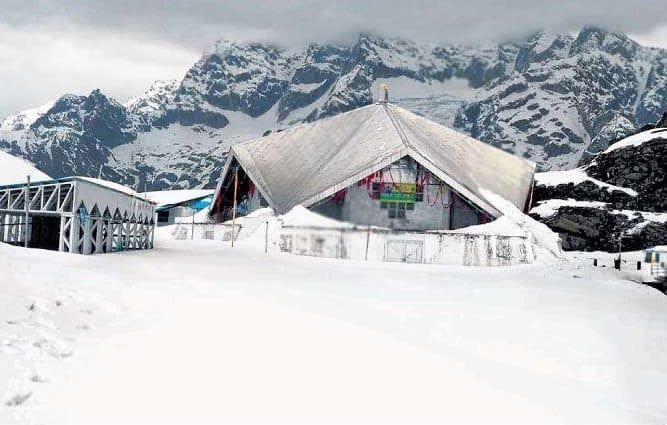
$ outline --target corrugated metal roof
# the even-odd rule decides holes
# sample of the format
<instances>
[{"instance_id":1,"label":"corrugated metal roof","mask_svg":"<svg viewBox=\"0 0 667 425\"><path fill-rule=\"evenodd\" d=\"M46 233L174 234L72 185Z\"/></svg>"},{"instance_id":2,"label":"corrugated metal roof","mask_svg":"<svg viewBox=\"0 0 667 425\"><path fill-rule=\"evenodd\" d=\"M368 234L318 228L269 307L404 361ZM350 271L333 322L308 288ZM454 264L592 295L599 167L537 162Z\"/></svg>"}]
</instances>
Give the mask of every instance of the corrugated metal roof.
<instances>
[{"instance_id":1,"label":"corrugated metal roof","mask_svg":"<svg viewBox=\"0 0 667 425\"><path fill-rule=\"evenodd\" d=\"M535 164L525 159L512 155L412 113L393 104L377 103L315 122L301 125L257 139L235 145L230 150L229 160L236 158L274 210L281 215L299 204L308 206L324 198L405 156L412 157L460 193L490 213L500 214L481 194L482 189L493 191L522 209L531 189Z\"/></svg>"}]
</instances>

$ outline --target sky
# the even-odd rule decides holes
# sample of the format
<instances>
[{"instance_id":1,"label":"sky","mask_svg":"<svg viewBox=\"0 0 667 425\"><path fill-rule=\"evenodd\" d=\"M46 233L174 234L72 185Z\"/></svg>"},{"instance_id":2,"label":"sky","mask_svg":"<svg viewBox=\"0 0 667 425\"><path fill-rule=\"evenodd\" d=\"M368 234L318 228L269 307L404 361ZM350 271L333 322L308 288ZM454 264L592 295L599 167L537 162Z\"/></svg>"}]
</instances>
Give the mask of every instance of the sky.
<instances>
[{"instance_id":1,"label":"sky","mask_svg":"<svg viewBox=\"0 0 667 425\"><path fill-rule=\"evenodd\" d=\"M86 94L96 87L121 101L145 91L155 80L181 78L206 48L219 39L268 42L287 48L298 47L313 41L351 42L360 31L426 42L454 42L474 44L506 41L520 37L539 29L572 33L587 24L627 33L645 45L667 48L667 0L504 0L326 0L179 0L0 0L0 119L10 114L41 105L66 93Z\"/></svg>"}]
</instances>

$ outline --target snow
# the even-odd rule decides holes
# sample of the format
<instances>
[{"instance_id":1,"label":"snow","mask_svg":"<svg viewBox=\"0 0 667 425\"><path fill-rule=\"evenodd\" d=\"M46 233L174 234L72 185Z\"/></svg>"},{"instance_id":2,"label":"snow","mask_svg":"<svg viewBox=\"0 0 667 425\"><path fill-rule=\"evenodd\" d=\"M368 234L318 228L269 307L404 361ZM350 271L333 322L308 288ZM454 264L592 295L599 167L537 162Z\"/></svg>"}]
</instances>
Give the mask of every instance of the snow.
<instances>
[{"instance_id":1,"label":"snow","mask_svg":"<svg viewBox=\"0 0 667 425\"><path fill-rule=\"evenodd\" d=\"M559 259L563 257L560 239L557 233L553 232L548 226L533 219L524 213L508 200L490 190L480 187L480 191L486 200L489 202L509 220L530 236L533 243L543 251L538 254L539 263L547 263L554 259Z\"/></svg>"},{"instance_id":2,"label":"snow","mask_svg":"<svg viewBox=\"0 0 667 425\"><path fill-rule=\"evenodd\" d=\"M639 231L649 223L663 223L667 222L667 213L662 213L634 210L622 210L612 209L609 203L597 201L587 201L575 200L570 198L565 200L561 199L551 199L541 202L530 210L530 214L536 214L543 218L547 218L552 216L558 212L559 208L563 207L582 208L594 208L607 210L609 214L616 215L624 215L630 220L635 220L640 219L643 220L627 232L629 233L635 233Z\"/></svg>"},{"instance_id":3,"label":"snow","mask_svg":"<svg viewBox=\"0 0 667 425\"><path fill-rule=\"evenodd\" d=\"M297 205L285 214L280 216L283 226L304 227L333 228L352 228L356 226L353 224L334 220L311 211L301 205Z\"/></svg>"},{"instance_id":4,"label":"snow","mask_svg":"<svg viewBox=\"0 0 667 425\"><path fill-rule=\"evenodd\" d=\"M606 209L609 205L608 203L597 201L583 201L570 198L568 199L551 199L541 202L530 210L530 214L536 214L543 218L550 217L556 213L560 207L570 207L595 208Z\"/></svg>"},{"instance_id":5,"label":"snow","mask_svg":"<svg viewBox=\"0 0 667 425\"><path fill-rule=\"evenodd\" d=\"M157 204L157 207L168 205L177 204L188 201L205 197L213 194L214 190L203 189L199 190L174 190L156 191L140 193L140 197L145 197Z\"/></svg>"},{"instance_id":6,"label":"snow","mask_svg":"<svg viewBox=\"0 0 667 425\"><path fill-rule=\"evenodd\" d=\"M180 83L176 80L159 80L154 82L152 86L143 94L139 96L133 97L127 101L124 105L127 109L135 113L146 116L156 115L164 107L166 103L173 101L174 94Z\"/></svg>"},{"instance_id":7,"label":"snow","mask_svg":"<svg viewBox=\"0 0 667 425\"><path fill-rule=\"evenodd\" d=\"M642 220L631 228L627 230L627 233L632 234L639 232L650 223L667 223L667 213L662 213L634 210L622 210L612 209L609 203L594 201L583 201L570 199L565 200L561 199L551 199L541 202L530 210L530 214L536 214L543 218L547 218L556 214L561 207L584 208L593 208L605 210L610 214L615 215L624 215L630 220Z\"/></svg>"},{"instance_id":8,"label":"snow","mask_svg":"<svg viewBox=\"0 0 667 425\"><path fill-rule=\"evenodd\" d=\"M34 123L38 119L50 110L54 105L56 101L54 100L36 108L31 109L20 112L18 114L8 117L0 123L0 131L11 131L25 129Z\"/></svg>"},{"instance_id":9,"label":"snow","mask_svg":"<svg viewBox=\"0 0 667 425\"><path fill-rule=\"evenodd\" d=\"M640 232L646 226L651 223L667 223L667 213L660 213L643 211L631 210L610 210L610 214L621 215L625 215L628 219L633 220L641 219L642 221L637 224L633 227L626 232L632 234Z\"/></svg>"},{"instance_id":10,"label":"snow","mask_svg":"<svg viewBox=\"0 0 667 425\"><path fill-rule=\"evenodd\" d=\"M501 216L501 217L489 223L472 226L468 226L457 230L448 231L448 233L460 233L482 235L509 236L517 236L521 237L526 236L526 233L514 222L506 216Z\"/></svg>"},{"instance_id":11,"label":"snow","mask_svg":"<svg viewBox=\"0 0 667 425\"><path fill-rule=\"evenodd\" d=\"M536 35L533 40L532 50L537 54L543 53L550 48L559 35L545 31L542 31Z\"/></svg>"},{"instance_id":12,"label":"snow","mask_svg":"<svg viewBox=\"0 0 667 425\"><path fill-rule=\"evenodd\" d=\"M653 129L644 131L634 135L625 138L618 142L613 144L606 149L603 153L608 153L612 151L628 147L635 147L652 140L660 137L667 138L667 129L662 128Z\"/></svg>"},{"instance_id":13,"label":"snow","mask_svg":"<svg viewBox=\"0 0 667 425\"><path fill-rule=\"evenodd\" d=\"M51 180L51 177L40 171L28 162L20 158L14 156L0 150L0 185L4 185L21 183L25 183L29 174L32 181L38 181Z\"/></svg>"},{"instance_id":14,"label":"snow","mask_svg":"<svg viewBox=\"0 0 667 425\"><path fill-rule=\"evenodd\" d=\"M82 180L108 188L117 191L133 196L141 196L137 192L124 185L109 181L101 179L96 178L86 177L77 176L76 178Z\"/></svg>"},{"instance_id":15,"label":"snow","mask_svg":"<svg viewBox=\"0 0 667 425\"><path fill-rule=\"evenodd\" d=\"M664 423L667 419L664 395L667 389L667 299L654 289L627 281L628 275L573 259L555 264L494 268L411 265L323 259L264 253L211 241L170 241L157 234L157 249L86 257L0 245L0 294L0 423L74 423L333 422L638 423Z\"/></svg>"},{"instance_id":16,"label":"snow","mask_svg":"<svg viewBox=\"0 0 667 425\"><path fill-rule=\"evenodd\" d=\"M584 168L577 168L572 170L560 171L550 171L535 174L535 180L537 184L547 186L554 186L571 183L577 185L586 181L589 181L600 187L605 189L609 192L616 190L621 191L631 196L635 197L639 194L632 189L613 185L596 179L587 175Z\"/></svg>"}]
</instances>

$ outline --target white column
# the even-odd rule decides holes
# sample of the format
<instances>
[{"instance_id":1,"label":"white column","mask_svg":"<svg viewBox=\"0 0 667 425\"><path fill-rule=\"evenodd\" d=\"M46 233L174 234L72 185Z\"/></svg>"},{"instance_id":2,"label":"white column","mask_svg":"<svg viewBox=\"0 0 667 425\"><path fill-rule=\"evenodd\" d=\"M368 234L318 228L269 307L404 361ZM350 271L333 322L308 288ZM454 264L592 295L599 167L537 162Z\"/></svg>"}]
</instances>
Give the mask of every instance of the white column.
<instances>
[{"instance_id":1,"label":"white column","mask_svg":"<svg viewBox=\"0 0 667 425\"><path fill-rule=\"evenodd\" d=\"M107 230L107 240L106 238L107 253L109 253L113 251L113 234L114 230L113 221L109 219L105 221L105 226Z\"/></svg>"},{"instance_id":2,"label":"white column","mask_svg":"<svg viewBox=\"0 0 667 425\"><path fill-rule=\"evenodd\" d=\"M67 223L68 218L66 216L62 215L61 214L60 221L59 243L59 251L61 252L65 252L66 245L65 244L65 231Z\"/></svg>"},{"instance_id":3,"label":"white column","mask_svg":"<svg viewBox=\"0 0 667 425\"><path fill-rule=\"evenodd\" d=\"M102 218L98 218L95 220L97 229L96 234L95 249L95 253L103 253L103 245L104 243L103 234L105 227L105 222Z\"/></svg>"},{"instance_id":4,"label":"white column","mask_svg":"<svg viewBox=\"0 0 667 425\"><path fill-rule=\"evenodd\" d=\"M83 225L83 239L82 254L88 255L92 253L92 242L91 238L92 234L92 218L88 216Z\"/></svg>"},{"instance_id":5,"label":"white column","mask_svg":"<svg viewBox=\"0 0 667 425\"><path fill-rule=\"evenodd\" d=\"M69 250L70 253L79 253L78 247L80 238L80 220L78 215L74 214L71 219L70 225Z\"/></svg>"}]
</instances>

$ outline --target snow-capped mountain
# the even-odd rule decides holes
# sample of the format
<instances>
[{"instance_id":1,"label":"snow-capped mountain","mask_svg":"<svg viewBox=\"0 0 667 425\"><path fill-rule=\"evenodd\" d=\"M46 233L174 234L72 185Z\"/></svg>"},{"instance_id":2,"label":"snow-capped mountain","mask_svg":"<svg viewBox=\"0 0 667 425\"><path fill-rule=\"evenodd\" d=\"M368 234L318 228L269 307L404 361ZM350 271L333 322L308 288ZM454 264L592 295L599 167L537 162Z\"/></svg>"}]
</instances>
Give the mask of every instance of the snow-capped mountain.
<instances>
[{"instance_id":1,"label":"snow-capped mountain","mask_svg":"<svg viewBox=\"0 0 667 425\"><path fill-rule=\"evenodd\" d=\"M65 95L50 105L7 118L0 128L0 149L27 158L53 177L75 174L99 176L143 189L213 187L229 145L295 124L324 117L371 103L380 81L388 81L391 101L446 125L453 126L477 138L538 162L542 170L572 168L607 147L608 143L635 131L644 124L652 123L667 106L667 51L643 47L623 35L586 27L576 36L539 33L521 41L486 47L445 44L429 45L362 34L353 45L310 44L302 50L285 50L262 44L219 41L192 66L181 81L158 82L145 93L122 105L97 90L86 96Z\"/></svg>"},{"instance_id":2,"label":"snow-capped mountain","mask_svg":"<svg viewBox=\"0 0 667 425\"><path fill-rule=\"evenodd\" d=\"M622 34L610 33L594 28L584 28L577 36L555 35L542 32L531 38L518 49L512 72L491 82L486 88L483 99L466 105L457 117L456 124L466 129L475 137L525 156L539 163L543 169L556 169L571 168L607 146L610 137L626 136L631 128L655 122L667 107L667 51L642 47Z\"/></svg>"}]
</instances>

